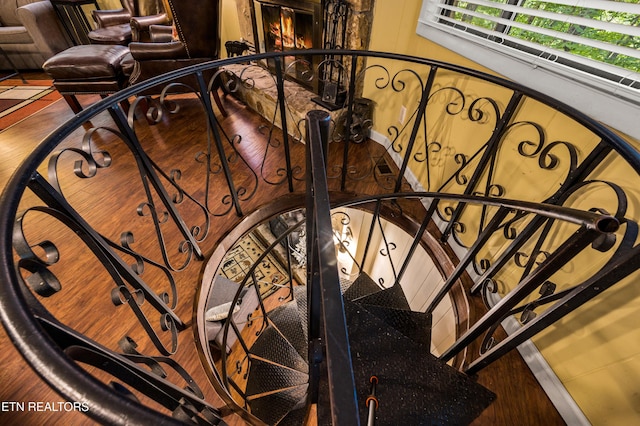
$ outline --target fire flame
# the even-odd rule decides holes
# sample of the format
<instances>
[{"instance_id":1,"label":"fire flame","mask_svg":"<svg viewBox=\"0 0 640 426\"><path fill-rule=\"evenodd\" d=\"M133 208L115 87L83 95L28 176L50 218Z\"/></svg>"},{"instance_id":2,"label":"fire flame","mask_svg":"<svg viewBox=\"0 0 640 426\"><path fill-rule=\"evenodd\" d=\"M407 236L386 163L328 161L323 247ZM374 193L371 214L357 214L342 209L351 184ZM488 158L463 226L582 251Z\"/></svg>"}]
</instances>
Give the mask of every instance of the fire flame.
<instances>
[{"instance_id":1,"label":"fire flame","mask_svg":"<svg viewBox=\"0 0 640 426\"><path fill-rule=\"evenodd\" d=\"M276 49L288 48L303 49L312 48L311 43L305 40L304 36L300 35L296 37L294 21L291 16L284 16L281 12L280 22L272 22L269 26L269 32L274 36L275 40L274 44Z\"/></svg>"}]
</instances>

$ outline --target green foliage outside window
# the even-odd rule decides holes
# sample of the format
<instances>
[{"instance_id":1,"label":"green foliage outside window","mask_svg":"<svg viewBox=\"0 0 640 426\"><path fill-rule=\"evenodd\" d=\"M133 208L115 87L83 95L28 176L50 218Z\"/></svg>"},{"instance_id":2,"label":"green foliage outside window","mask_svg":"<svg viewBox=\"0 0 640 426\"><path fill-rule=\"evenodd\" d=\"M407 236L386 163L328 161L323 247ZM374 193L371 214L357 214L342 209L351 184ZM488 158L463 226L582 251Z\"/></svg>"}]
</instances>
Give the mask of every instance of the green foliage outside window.
<instances>
[{"instance_id":1,"label":"green foliage outside window","mask_svg":"<svg viewBox=\"0 0 640 426\"><path fill-rule=\"evenodd\" d=\"M451 16L458 21L467 22L479 27L494 31L502 32L516 38L606 63L640 73L640 59L583 44L541 34L512 26L506 26L487 19L460 12L454 12ZM640 49L640 37L579 25L573 23L521 14L513 16L499 8L492 8L461 1L457 1L456 6L465 10L495 17L500 17L531 26L548 29L561 33L573 35L633 49ZM640 13L627 13L578 7L553 3L537 0L523 0L519 6L531 9L538 9L555 14L577 16L593 20L638 27L640 23ZM512 0L493 0L497 4L518 4ZM608 0L628 3L639 4L640 0Z\"/></svg>"}]
</instances>

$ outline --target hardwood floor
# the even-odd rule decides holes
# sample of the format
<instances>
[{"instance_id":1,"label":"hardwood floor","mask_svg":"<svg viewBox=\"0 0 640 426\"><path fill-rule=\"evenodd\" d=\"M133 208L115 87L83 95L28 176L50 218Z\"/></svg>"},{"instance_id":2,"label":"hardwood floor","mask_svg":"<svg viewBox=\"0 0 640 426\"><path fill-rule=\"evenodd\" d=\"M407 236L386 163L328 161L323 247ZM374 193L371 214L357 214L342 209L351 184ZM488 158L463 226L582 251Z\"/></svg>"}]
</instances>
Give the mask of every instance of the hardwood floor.
<instances>
[{"instance_id":1,"label":"hardwood floor","mask_svg":"<svg viewBox=\"0 0 640 426\"><path fill-rule=\"evenodd\" d=\"M477 380L498 395L497 400L475 421L473 425L546 425L563 424L562 420L517 353L513 352L480 373ZM255 191L253 197L241 203L244 212L253 211L288 193L284 185L267 185L260 183L254 188L254 179L250 169L260 173L266 142L255 130L262 121L257 116L232 99L224 99L229 116L221 121L226 133L246 135L236 146L246 160L236 177L248 194ZM42 139L73 114L64 101L59 101L49 108L0 133L0 187L4 188L7 181L21 160L27 156ZM136 198L141 194L130 183L136 176L132 174L111 172L102 180L96 180L91 186L65 182L65 195L80 200L76 207L97 223L108 224L114 209L118 209L123 201L117 197ZM26 364L14 348L3 330L0 336L0 363L1 401L37 401L57 403L62 401ZM56 309L62 317L89 335L105 337L103 320L113 315L115 308L95 296L95 287L88 288L81 277L74 277L74 271L59 271L77 289L69 300L51 302L51 309ZM140 122L141 142L162 168L176 158L162 157L163 151L189 158L197 156L200 148L193 145L192 133L199 125L196 118L177 127L170 116L156 126L146 128ZM53 411L0 411L0 424L90 425L95 422L77 412ZM201 273L200 267L194 267L182 275L178 284L182 296L176 310L180 318L191 318L194 298ZM193 356L194 336L188 329L179 336L179 345L192 350L179 352L176 357L194 376L201 385L207 381L198 358ZM213 244L242 221L231 212L224 215L224 225L212 228L204 246L205 253L210 253L214 248ZM363 164L383 155L383 150L374 144L363 144L353 150L353 164ZM377 187L371 179L351 179L346 189L351 193L366 194L377 192ZM115 347L120 336L137 333L117 321L107 322ZM303 147L298 143L291 152L294 164L304 165ZM278 155L277 150L273 149L264 162L264 171L271 173ZM210 385L204 389L207 399L219 408L223 405ZM338 144L332 144L329 164L338 164L341 154ZM95 126L111 125L111 118L105 113L93 120ZM217 175L211 177L211 197L215 196L216 189L224 186ZM231 415L225 419L231 424L244 424L237 416ZM102 191L103 184L122 189L114 192ZM131 218L131 228L146 225L139 223L139 218ZM79 305L85 313L80 319L74 311ZM98 144L109 145L109 137L104 135ZM337 179L331 179L332 190L339 190ZM117 233L105 226L105 231L115 234L107 236L118 239ZM297 181L295 185L297 192L302 190L303 182ZM100 196L100 210L91 201ZM184 177L196 170L184 169ZM267 178L276 179L279 175L272 173ZM100 275L95 275L91 281L99 281ZM171 133L176 127L181 129L177 134ZM482 309L479 302L475 309Z\"/></svg>"}]
</instances>

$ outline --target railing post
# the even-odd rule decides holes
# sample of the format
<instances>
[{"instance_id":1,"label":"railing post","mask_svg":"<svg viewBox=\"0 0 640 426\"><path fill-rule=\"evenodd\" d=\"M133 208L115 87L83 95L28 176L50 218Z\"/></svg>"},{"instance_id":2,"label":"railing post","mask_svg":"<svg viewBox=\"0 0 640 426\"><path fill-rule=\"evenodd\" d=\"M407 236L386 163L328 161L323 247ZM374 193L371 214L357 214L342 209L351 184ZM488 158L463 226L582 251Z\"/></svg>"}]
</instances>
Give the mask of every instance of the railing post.
<instances>
[{"instance_id":1,"label":"railing post","mask_svg":"<svg viewBox=\"0 0 640 426\"><path fill-rule=\"evenodd\" d=\"M318 271L319 267L316 252L317 235L314 211L314 193L310 147L311 141L309 135L309 124L307 121L306 174L306 180L305 202L306 212L305 216L306 224L307 288L308 316L308 337L309 345L308 349L309 371L309 395L311 403L317 403L320 374L320 366L322 359L321 316L321 292Z\"/></svg>"},{"instance_id":2,"label":"railing post","mask_svg":"<svg viewBox=\"0 0 640 426\"><path fill-rule=\"evenodd\" d=\"M308 274L309 333L310 379L309 387L310 397L317 396L317 390L322 353L320 349L324 346L331 411L332 425L356 425L360 424L356 393L345 314L339 279L331 221L326 171L326 148L328 141L330 118L329 113L322 111L312 111L307 114L307 142L306 151L307 173L307 191L306 200L307 234Z\"/></svg>"}]
</instances>

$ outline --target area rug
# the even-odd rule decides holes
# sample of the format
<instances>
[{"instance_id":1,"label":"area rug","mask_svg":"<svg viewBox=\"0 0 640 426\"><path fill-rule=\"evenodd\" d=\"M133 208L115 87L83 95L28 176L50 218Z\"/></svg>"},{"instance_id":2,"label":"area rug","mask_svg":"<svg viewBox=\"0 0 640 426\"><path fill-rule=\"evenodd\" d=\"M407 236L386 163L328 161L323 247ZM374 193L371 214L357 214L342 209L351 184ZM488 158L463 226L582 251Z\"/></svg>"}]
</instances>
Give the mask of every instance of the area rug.
<instances>
[{"instance_id":1,"label":"area rug","mask_svg":"<svg viewBox=\"0 0 640 426\"><path fill-rule=\"evenodd\" d=\"M251 267L264 252L265 248L257 238L251 234L249 234L241 240L226 254L221 270L221 275L235 282L241 282L249 271ZM270 253L261 262L255 270L254 274L257 281L261 296L264 298L276 291L289 281L289 277L284 268ZM250 279L247 283L251 283Z\"/></svg>"},{"instance_id":2,"label":"area rug","mask_svg":"<svg viewBox=\"0 0 640 426\"><path fill-rule=\"evenodd\" d=\"M56 101L60 99L61 95L52 87L50 80L35 80L29 81L25 84L19 79L10 79L0 83L0 132L17 123L37 112L51 105Z\"/></svg>"}]
</instances>

